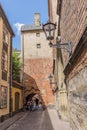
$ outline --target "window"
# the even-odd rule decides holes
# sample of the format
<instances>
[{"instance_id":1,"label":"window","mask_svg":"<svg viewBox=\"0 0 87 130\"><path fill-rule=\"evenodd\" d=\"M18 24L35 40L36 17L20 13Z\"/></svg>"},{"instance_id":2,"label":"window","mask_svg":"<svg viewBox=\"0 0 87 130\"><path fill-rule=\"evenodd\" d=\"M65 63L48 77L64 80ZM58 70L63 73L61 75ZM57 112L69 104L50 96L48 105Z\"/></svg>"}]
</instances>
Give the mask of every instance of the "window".
<instances>
[{"instance_id":1,"label":"window","mask_svg":"<svg viewBox=\"0 0 87 130\"><path fill-rule=\"evenodd\" d=\"M41 44L36 44L37 48L41 48Z\"/></svg>"},{"instance_id":2,"label":"window","mask_svg":"<svg viewBox=\"0 0 87 130\"><path fill-rule=\"evenodd\" d=\"M38 31L36 34L37 37L40 37L40 33Z\"/></svg>"},{"instance_id":3,"label":"window","mask_svg":"<svg viewBox=\"0 0 87 130\"><path fill-rule=\"evenodd\" d=\"M2 54L2 70L8 71L7 70L7 54L3 49Z\"/></svg>"},{"instance_id":4,"label":"window","mask_svg":"<svg viewBox=\"0 0 87 130\"><path fill-rule=\"evenodd\" d=\"M8 34L5 34L5 41L8 45Z\"/></svg>"},{"instance_id":5,"label":"window","mask_svg":"<svg viewBox=\"0 0 87 130\"><path fill-rule=\"evenodd\" d=\"M8 44L8 33L7 35L4 31L3 33L3 41Z\"/></svg>"},{"instance_id":6,"label":"window","mask_svg":"<svg viewBox=\"0 0 87 130\"><path fill-rule=\"evenodd\" d=\"M5 26L4 24L3 31L3 41L8 44L8 31L6 27Z\"/></svg>"},{"instance_id":7,"label":"window","mask_svg":"<svg viewBox=\"0 0 87 130\"><path fill-rule=\"evenodd\" d=\"M3 86L1 86L0 91L0 108L6 108L7 106L7 87Z\"/></svg>"}]
</instances>

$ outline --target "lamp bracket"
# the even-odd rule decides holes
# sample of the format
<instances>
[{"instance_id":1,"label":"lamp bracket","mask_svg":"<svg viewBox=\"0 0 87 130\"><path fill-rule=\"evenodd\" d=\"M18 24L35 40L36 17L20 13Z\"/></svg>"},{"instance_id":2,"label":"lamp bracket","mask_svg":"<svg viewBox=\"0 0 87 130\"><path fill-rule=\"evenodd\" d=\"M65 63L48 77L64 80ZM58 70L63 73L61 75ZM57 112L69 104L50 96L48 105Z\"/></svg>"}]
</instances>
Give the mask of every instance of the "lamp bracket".
<instances>
[{"instance_id":1,"label":"lamp bracket","mask_svg":"<svg viewBox=\"0 0 87 130\"><path fill-rule=\"evenodd\" d=\"M61 48L62 49L66 49L67 51L68 52L69 52L70 57L72 53L71 42L67 43L60 43L52 44L51 42L49 43L50 47Z\"/></svg>"},{"instance_id":2,"label":"lamp bracket","mask_svg":"<svg viewBox=\"0 0 87 130\"><path fill-rule=\"evenodd\" d=\"M57 82L50 82L50 84L57 84Z\"/></svg>"}]
</instances>

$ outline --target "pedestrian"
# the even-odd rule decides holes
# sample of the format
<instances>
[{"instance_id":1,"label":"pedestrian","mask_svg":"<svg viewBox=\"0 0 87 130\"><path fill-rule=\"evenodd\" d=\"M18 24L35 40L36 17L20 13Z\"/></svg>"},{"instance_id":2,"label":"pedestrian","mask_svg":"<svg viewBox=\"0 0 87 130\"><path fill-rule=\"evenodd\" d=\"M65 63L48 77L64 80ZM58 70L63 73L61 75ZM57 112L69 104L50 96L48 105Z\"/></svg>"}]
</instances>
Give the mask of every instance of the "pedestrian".
<instances>
[{"instance_id":1,"label":"pedestrian","mask_svg":"<svg viewBox=\"0 0 87 130\"><path fill-rule=\"evenodd\" d=\"M30 112L30 101L28 101L27 104L27 108Z\"/></svg>"},{"instance_id":2,"label":"pedestrian","mask_svg":"<svg viewBox=\"0 0 87 130\"><path fill-rule=\"evenodd\" d=\"M40 102L38 106L38 110L43 110L42 103Z\"/></svg>"},{"instance_id":3,"label":"pedestrian","mask_svg":"<svg viewBox=\"0 0 87 130\"><path fill-rule=\"evenodd\" d=\"M30 105L30 113L32 110L33 106L33 102L31 100Z\"/></svg>"},{"instance_id":4,"label":"pedestrian","mask_svg":"<svg viewBox=\"0 0 87 130\"><path fill-rule=\"evenodd\" d=\"M35 103L36 101L36 109L38 110L39 101L36 97Z\"/></svg>"},{"instance_id":5,"label":"pedestrian","mask_svg":"<svg viewBox=\"0 0 87 130\"><path fill-rule=\"evenodd\" d=\"M35 111L36 107L35 101L33 101L33 106L32 110Z\"/></svg>"}]
</instances>

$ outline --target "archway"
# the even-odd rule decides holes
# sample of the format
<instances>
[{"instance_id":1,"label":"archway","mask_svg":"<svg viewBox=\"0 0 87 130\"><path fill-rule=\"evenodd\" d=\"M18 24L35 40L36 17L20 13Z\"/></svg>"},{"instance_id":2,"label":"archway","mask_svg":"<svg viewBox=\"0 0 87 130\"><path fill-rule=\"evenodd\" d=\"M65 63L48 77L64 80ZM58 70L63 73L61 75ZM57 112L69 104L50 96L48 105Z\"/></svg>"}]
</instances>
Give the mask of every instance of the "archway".
<instances>
[{"instance_id":1,"label":"archway","mask_svg":"<svg viewBox=\"0 0 87 130\"><path fill-rule=\"evenodd\" d=\"M29 94L26 98L26 102L38 99L39 102L42 102L42 99L40 95L35 93L33 93Z\"/></svg>"},{"instance_id":2,"label":"archway","mask_svg":"<svg viewBox=\"0 0 87 130\"><path fill-rule=\"evenodd\" d=\"M35 109L37 109L40 104L44 104L43 103L42 99L40 95L35 93L33 93L29 94L26 98L26 109L30 109L29 108L30 105L28 104L32 104L32 105L35 111Z\"/></svg>"},{"instance_id":3,"label":"archway","mask_svg":"<svg viewBox=\"0 0 87 130\"><path fill-rule=\"evenodd\" d=\"M32 93L30 94L26 97L26 101L31 101L33 97L35 94L36 93Z\"/></svg>"}]
</instances>

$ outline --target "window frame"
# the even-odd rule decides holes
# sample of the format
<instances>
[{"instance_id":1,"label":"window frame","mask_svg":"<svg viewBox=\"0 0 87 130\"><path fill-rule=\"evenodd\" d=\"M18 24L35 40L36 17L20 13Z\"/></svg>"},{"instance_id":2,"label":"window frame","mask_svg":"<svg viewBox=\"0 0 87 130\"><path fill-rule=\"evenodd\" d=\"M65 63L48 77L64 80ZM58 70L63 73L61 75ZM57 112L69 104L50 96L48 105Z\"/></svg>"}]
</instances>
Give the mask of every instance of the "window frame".
<instances>
[{"instance_id":1,"label":"window frame","mask_svg":"<svg viewBox=\"0 0 87 130\"><path fill-rule=\"evenodd\" d=\"M40 49L41 48L41 44L39 43L36 44L37 49Z\"/></svg>"},{"instance_id":2,"label":"window frame","mask_svg":"<svg viewBox=\"0 0 87 130\"><path fill-rule=\"evenodd\" d=\"M4 50L2 50L2 70L7 71L8 69L8 55L6 51Z\"/></svg>"},{"instance_id":3,"label":"window frame","mask_svg":"<svg viewBox=\"0 0 87 130\"><path fill-rule=\"evenodd\" d=\"M5 25L3 25L3 42L7 43L8 44L9 40L8 42L9 37L8 39L9 35L8 37L9 34L7 29Z\"/></svg>"},{"instance_id":4,"label":"window frame","mask_svg":"<svg viewBox=\"0 0 87 130\"><path fill-rule=\"evenodd\" d=\"M8 88L5 86L1 85L0 90L0 109L7 108L7 97L8 93L7 95L8 91Z\"/></svg>"},{"instance_id":5,"label":"window frame","mask_svg":"<svg viewBox=\"0 0 87 130\"><path fill-rule=\"evenodd\" d=\"M36 37L40 37L40 32L36 32Z\"/></svg>"}]
</instances>

